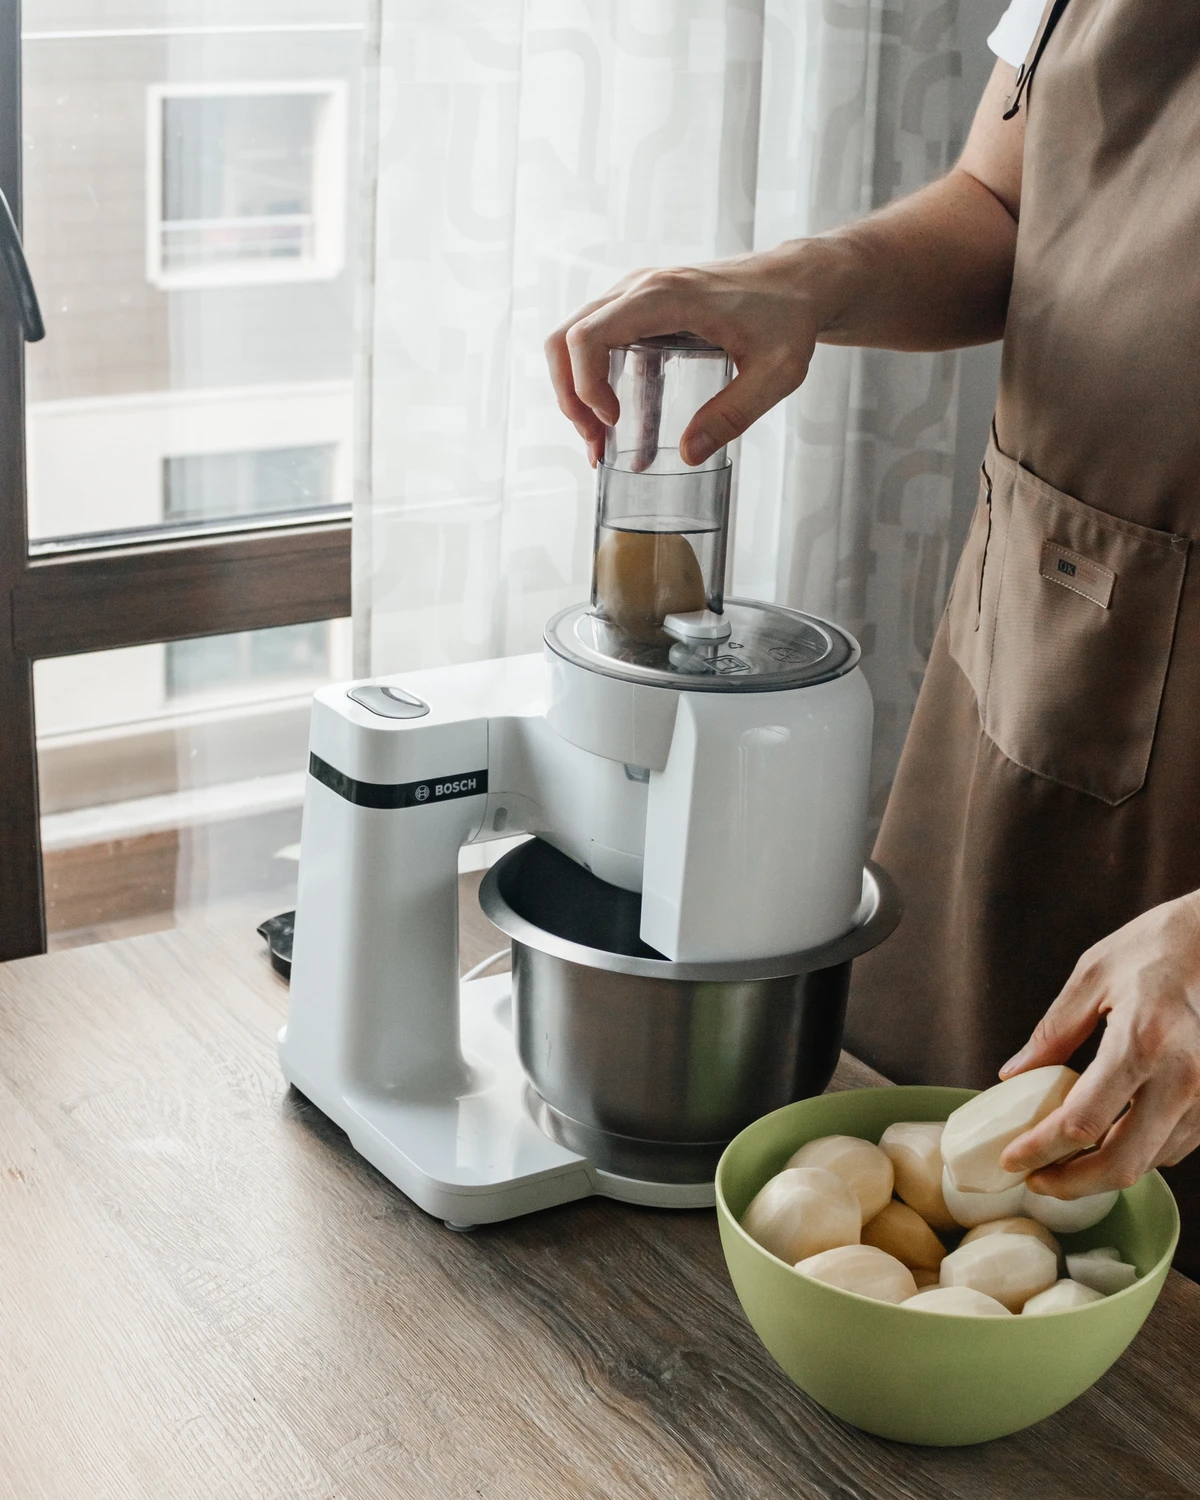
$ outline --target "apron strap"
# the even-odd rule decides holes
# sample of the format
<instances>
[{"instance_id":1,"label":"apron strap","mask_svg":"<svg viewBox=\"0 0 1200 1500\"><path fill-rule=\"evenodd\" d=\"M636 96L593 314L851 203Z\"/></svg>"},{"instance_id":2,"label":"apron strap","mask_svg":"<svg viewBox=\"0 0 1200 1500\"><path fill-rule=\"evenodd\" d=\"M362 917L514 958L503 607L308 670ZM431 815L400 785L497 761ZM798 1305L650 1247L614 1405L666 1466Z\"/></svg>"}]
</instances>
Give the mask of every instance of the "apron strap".
<instances>
[{"instance_id":1,"label":"apron strap","mask_svg":"<svg viewBox=\"0 0 1200 1500\"><path fill-rule=\"evenodd\" d=\"M1022 99L1035 72L1044 50L1067 6L1069 0L1055 0L1049 9L1035 42L1017 74L1014 89L1002 118L1007 121L1013 118L1019 111Z\"/></svg>"}]
</instances>

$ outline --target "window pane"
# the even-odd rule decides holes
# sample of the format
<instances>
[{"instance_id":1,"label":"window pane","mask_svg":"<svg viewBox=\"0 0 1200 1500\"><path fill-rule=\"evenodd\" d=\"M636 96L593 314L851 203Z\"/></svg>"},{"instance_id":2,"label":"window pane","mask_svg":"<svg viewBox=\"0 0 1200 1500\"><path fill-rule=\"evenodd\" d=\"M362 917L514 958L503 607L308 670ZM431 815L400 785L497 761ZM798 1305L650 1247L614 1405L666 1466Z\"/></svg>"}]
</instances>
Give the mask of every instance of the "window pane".
<instances>
[{"instance_id":1,"label":"window pane","mask_svg":"<svg viewBox=\"0 0 1200 1500\"><path fill-rule=\"evenodd\" d=\"M347 509L350 502L355 291L358 271L357 166L365 0L247 0L232 11L209 0L144 0L117 13L106 0L73 0L68 18L59 0L25 0L23 5L24 239L47 325L47 338L28 350L29 523L33 544L171 526L228 527L248 518Z\"/></svg>"},{"instance_id":2,"label":"window pane","mask_svg":"<svg viewBox=\"0 0 1200 1500\"><path fill-rule=\"evenodd\" d=\"M252 927L293 904L312 690L326 681L350 676L349 621L334 621L41 661L34 667L44 864L51 947L62 947L161 928L224 910Z\"/></svg>"},{"instance_id":3,"label":"window pane","mask_svg":"<svg viewBox=\"0 0 1200 1500\"><path fill-rule=\"evenodd\" d=\"M162 100L162 147L161 272L168 273L271 259L316 260L318 199L317 166L320 138L331 130L330 90L304 93L252 93L164 96Z\"/></svg>"},{"instance_id":4,"label":"window pane","mask_svg":"<svg viewBox=\"0 0 1200 1500\"><path fill-rule=\"evenodd\" d=\"M318 111L321 100L319 95L283 93L164 97L163 102L163 221L249 219L312 214L314 205L313 175Z\"/></svg>"},{"instance_id":5,"label":"window pane","mask_svg":"<svg viewBox=\"0 0 1200 1500\"><path fill-rule=\"evenodd\" d=\"M216 690L226 694L262 684L324 679L329 673L328 628L323 621L275 629L173 642L166 645L165 697L172 702Z\"/></svg>"},{"instance_id":6,"label":"window pane","mask_svg":"<svg viewBox=\"0 0 1200 1500\"><path fill-rule=\"evenodd\" d=\"M193 454L163 458L163 512L165 520L181 523L251 516L282 515L332 507L335 500L334 483L336 444L315 445L217 454Z\"/></svg>"}]
</instances>

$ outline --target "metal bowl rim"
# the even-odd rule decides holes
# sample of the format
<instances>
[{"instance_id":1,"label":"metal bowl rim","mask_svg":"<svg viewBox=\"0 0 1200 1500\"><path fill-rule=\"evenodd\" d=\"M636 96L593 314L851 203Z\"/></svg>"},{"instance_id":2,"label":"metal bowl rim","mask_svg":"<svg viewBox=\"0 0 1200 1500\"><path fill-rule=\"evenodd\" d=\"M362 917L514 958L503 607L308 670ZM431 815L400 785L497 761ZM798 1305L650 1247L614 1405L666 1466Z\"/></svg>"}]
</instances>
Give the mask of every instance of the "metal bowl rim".
<instances>
[{"instance_id":1,"label":"metal bowl rim","mask_svg":"<svg viewBox=\"0 0 1200 1500\"><path fill-rule=\"evenodd\" d=\"M879 945L896 929L903 911L897 886L885 870L868 860L863 871L863 894L851 929L836 939L804 951L767 958L706 963L681 963L618 954L573 942L542 929L515 912L498 890L502 872L522 855L523 844L505 854L488 871L479 889L479 903L486 916L515 942L566 962L625 975L675 982L727 983L786 978L847 963Z\"/></svg>"}]
</instances>

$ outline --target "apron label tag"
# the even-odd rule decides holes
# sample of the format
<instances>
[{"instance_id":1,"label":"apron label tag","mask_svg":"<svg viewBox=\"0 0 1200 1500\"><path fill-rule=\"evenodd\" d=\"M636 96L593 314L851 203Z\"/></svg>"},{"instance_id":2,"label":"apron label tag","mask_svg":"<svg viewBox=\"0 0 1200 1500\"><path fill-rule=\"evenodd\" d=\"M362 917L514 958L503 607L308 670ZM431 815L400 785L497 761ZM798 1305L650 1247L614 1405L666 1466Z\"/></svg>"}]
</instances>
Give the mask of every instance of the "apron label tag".
<instances>
[{"instance_id":1,"label":"apron label tag","mask_svg":"<svg viewBox=\"0 0 1200 1500\"><path fill-rule=\"evenodd\" d=\"M1052 541L1047 540L1043 543L1039 573L1043 578L1060 585L1104 608L1108 609L1117 576L1114 571Z\"/></svg>"}]
</instances>

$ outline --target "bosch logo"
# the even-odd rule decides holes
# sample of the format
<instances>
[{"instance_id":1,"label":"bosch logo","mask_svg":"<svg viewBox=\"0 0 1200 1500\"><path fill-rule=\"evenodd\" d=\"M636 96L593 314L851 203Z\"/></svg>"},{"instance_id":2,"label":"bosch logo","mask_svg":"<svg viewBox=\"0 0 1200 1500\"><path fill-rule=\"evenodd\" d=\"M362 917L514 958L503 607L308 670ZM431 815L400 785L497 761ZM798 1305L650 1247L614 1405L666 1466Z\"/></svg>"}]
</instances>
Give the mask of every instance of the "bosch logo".
<instances>
[{"instance_id":1,"label":"bosch logo","mask_svg":"<svg viewBox=\"0 0 1200 1500\"><path fill-rule=\"evenodd\" d=\"M312 776L339 796L356 806L384 810L396 810L487 794L488 788L488 772L486 768L471 772L452 774L441 780L413 781L402 783L377 783L357 780L336 769L311 752L309 769Z\"/></svg>"},{"instance_id":2,"label":"bosch logo","mask_svg":"<svg viewBox=\"0 0 1200 1500\"><path fill-rule=\"evenodd\" d=\"M420 805L430 802L439 802L469 796L487 789L486 773L480 773L458 776L443 781L409 784L408 791L408 805Z\"/></svg>"}]
</instances>

